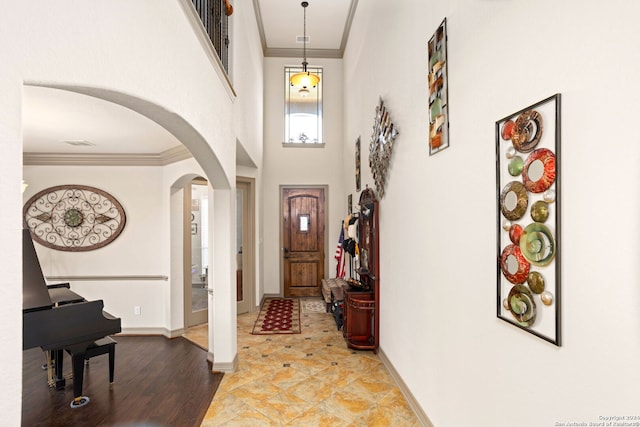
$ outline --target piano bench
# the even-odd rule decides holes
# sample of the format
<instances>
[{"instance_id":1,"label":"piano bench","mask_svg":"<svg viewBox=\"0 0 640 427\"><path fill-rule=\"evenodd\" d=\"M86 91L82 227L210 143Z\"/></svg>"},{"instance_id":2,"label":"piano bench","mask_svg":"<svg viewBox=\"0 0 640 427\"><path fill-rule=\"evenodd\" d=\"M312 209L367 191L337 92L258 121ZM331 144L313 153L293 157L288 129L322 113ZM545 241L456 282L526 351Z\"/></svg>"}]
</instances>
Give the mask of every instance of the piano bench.
<instances>
[{"instance_id":1,"label":"piano bench","mask_svg":"<svg viewBox=\"0 0 640 427\"><path fill-rule=\"evenodd\" d=\"M90 358L109 353L109 381L111 385L114 381L115 355L115 346L117 343L115 340L108 336L103 338L96 341L89 346L84 354L84 359L88 365ZM71 352L68 349L67 352L73 356Z\"/></svg>"}]
</instances>

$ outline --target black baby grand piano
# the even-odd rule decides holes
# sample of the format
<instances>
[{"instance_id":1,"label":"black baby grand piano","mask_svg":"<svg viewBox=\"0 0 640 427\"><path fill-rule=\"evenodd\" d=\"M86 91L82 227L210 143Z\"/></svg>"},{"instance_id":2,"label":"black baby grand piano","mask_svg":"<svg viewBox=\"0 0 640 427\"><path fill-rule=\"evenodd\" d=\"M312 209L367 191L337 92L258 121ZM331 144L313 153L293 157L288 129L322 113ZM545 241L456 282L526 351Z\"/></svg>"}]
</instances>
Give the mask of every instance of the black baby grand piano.
<instances>
[{"instance_id":1,"label":"black baby grand piano","mask_svg":"<svg viewBox=\"0 0 640 427\"><path fill-rule=\"evenodd\" d=\"M103 300L88 301L70 290L67 285L47 285L45 281L29 230L23 228L23 350L38 347L49 353L52 362L48 363L50 385L55 385L57 389L64 388L65 382L62 371L63 351L67 351L72 355L74 399L71 403L72 408L82 406L89 402L89 398L82 395L82 388L84 369L84 361L92 351L96 350L96 342L121 331L121 320L103 311ZM110 377L113 381L113 352L110 356Z\"/></svg>"}]
</instances>

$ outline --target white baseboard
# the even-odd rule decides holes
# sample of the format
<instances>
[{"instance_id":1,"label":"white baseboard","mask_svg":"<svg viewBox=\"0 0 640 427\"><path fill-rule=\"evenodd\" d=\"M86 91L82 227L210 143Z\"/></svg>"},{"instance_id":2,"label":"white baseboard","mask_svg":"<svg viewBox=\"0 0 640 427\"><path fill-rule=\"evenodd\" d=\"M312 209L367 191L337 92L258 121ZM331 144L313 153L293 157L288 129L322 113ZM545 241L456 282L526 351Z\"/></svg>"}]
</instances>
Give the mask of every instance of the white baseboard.
<instances>
[{"instance_id":1,"label":"white baseboard","mask_svg":"<svg viewBox=\"0 0 640 427\"><path fill-rule=\"evenodd\" d=\"M186 331L186 329L184 328L180 328L182 329L179 329L171 331L166 330L166 332L165 336L166 336L169 338L174 338L182 336Z\"/></svg>"},{"instance_id":2,"label":"white baseboard","mask_svg":"<svg viewBox=\"0 0 640 427\"><path fill-rule=\"evenodd\" d=\"M378 355L407 401L407 402L415 414L422 426L427 427L434 427L428 417L402 379L381 348L378 348Z\"/></svg>"},{"instance_id":3,"label":"white baseboard","mask_svg":"<svg viewBox=\"0 0 640 427\"><path fill-rule=\"evenodd\" d=\"M123 328L121 332L117 335L160 335L164 336L168 338L174 338L180 336L184 333L183 329L171 331L165 328Z\"/></svg>"},{"instance_id":4,"label":"white baseboard","mask_svg":"<svg viewBox=\"0 0 640 427\"><path fill-rule=\"evenodd\" d=\"M236 354L232 362L220 363L222 362L215 362L215 359L212 353L208 353L207 359L212 362L212 371L219 372L228 373L232 373L236 371L238 366L238 354Z\"/></svg>"}]
</instances>

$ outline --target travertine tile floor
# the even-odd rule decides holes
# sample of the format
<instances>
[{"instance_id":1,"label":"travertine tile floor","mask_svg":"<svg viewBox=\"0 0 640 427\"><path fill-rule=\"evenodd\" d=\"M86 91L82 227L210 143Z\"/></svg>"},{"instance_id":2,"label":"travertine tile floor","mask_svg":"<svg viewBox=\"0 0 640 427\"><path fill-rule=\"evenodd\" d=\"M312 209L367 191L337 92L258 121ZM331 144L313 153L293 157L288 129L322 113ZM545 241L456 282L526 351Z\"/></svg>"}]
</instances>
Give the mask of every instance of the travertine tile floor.
<instances>
[{"instance_id":1,"label":"travertine tile floor","mask_svg":"<svg viewBox=\"0 0 640 427\"><path fill-rule=\"evenodd\" d=\"M378 356L369 351L356 351L348 348L331 315L323 312L302 312L302 333L289 335L250 335L257 313L238 315L238 347L239 365L236 372L225 375L217 391L203 422L203 426L376 426L420 426L419 422ZM186 336L206 348L206 326L200 330L190 330Z\"/></svg>"}]
</instances>

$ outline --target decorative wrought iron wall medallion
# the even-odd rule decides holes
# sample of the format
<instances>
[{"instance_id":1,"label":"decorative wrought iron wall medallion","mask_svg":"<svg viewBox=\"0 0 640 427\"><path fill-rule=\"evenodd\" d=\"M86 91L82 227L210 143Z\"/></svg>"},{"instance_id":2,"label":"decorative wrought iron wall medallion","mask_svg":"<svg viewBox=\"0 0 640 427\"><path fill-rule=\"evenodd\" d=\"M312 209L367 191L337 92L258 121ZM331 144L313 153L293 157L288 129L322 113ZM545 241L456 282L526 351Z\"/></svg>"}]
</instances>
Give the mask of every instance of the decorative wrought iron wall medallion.
<instances>
[{"instance_id":1,"label":"decorative wrought iron wall medallion","mask_svg":"<svg viewBox=\"0 0 640 427\"><path fill-rule=\"evenodd\" d=\"M82 185L62 185L49 188L39 192L28 200L23 209L23 213L25 225L29 228L33 239L44 246L57 250L78 252L94 250L107 245L117 238L125 227L126 219L124 210L120 203L111 195L104 191L96 188Z\"/></svg>"}]
</instances>

